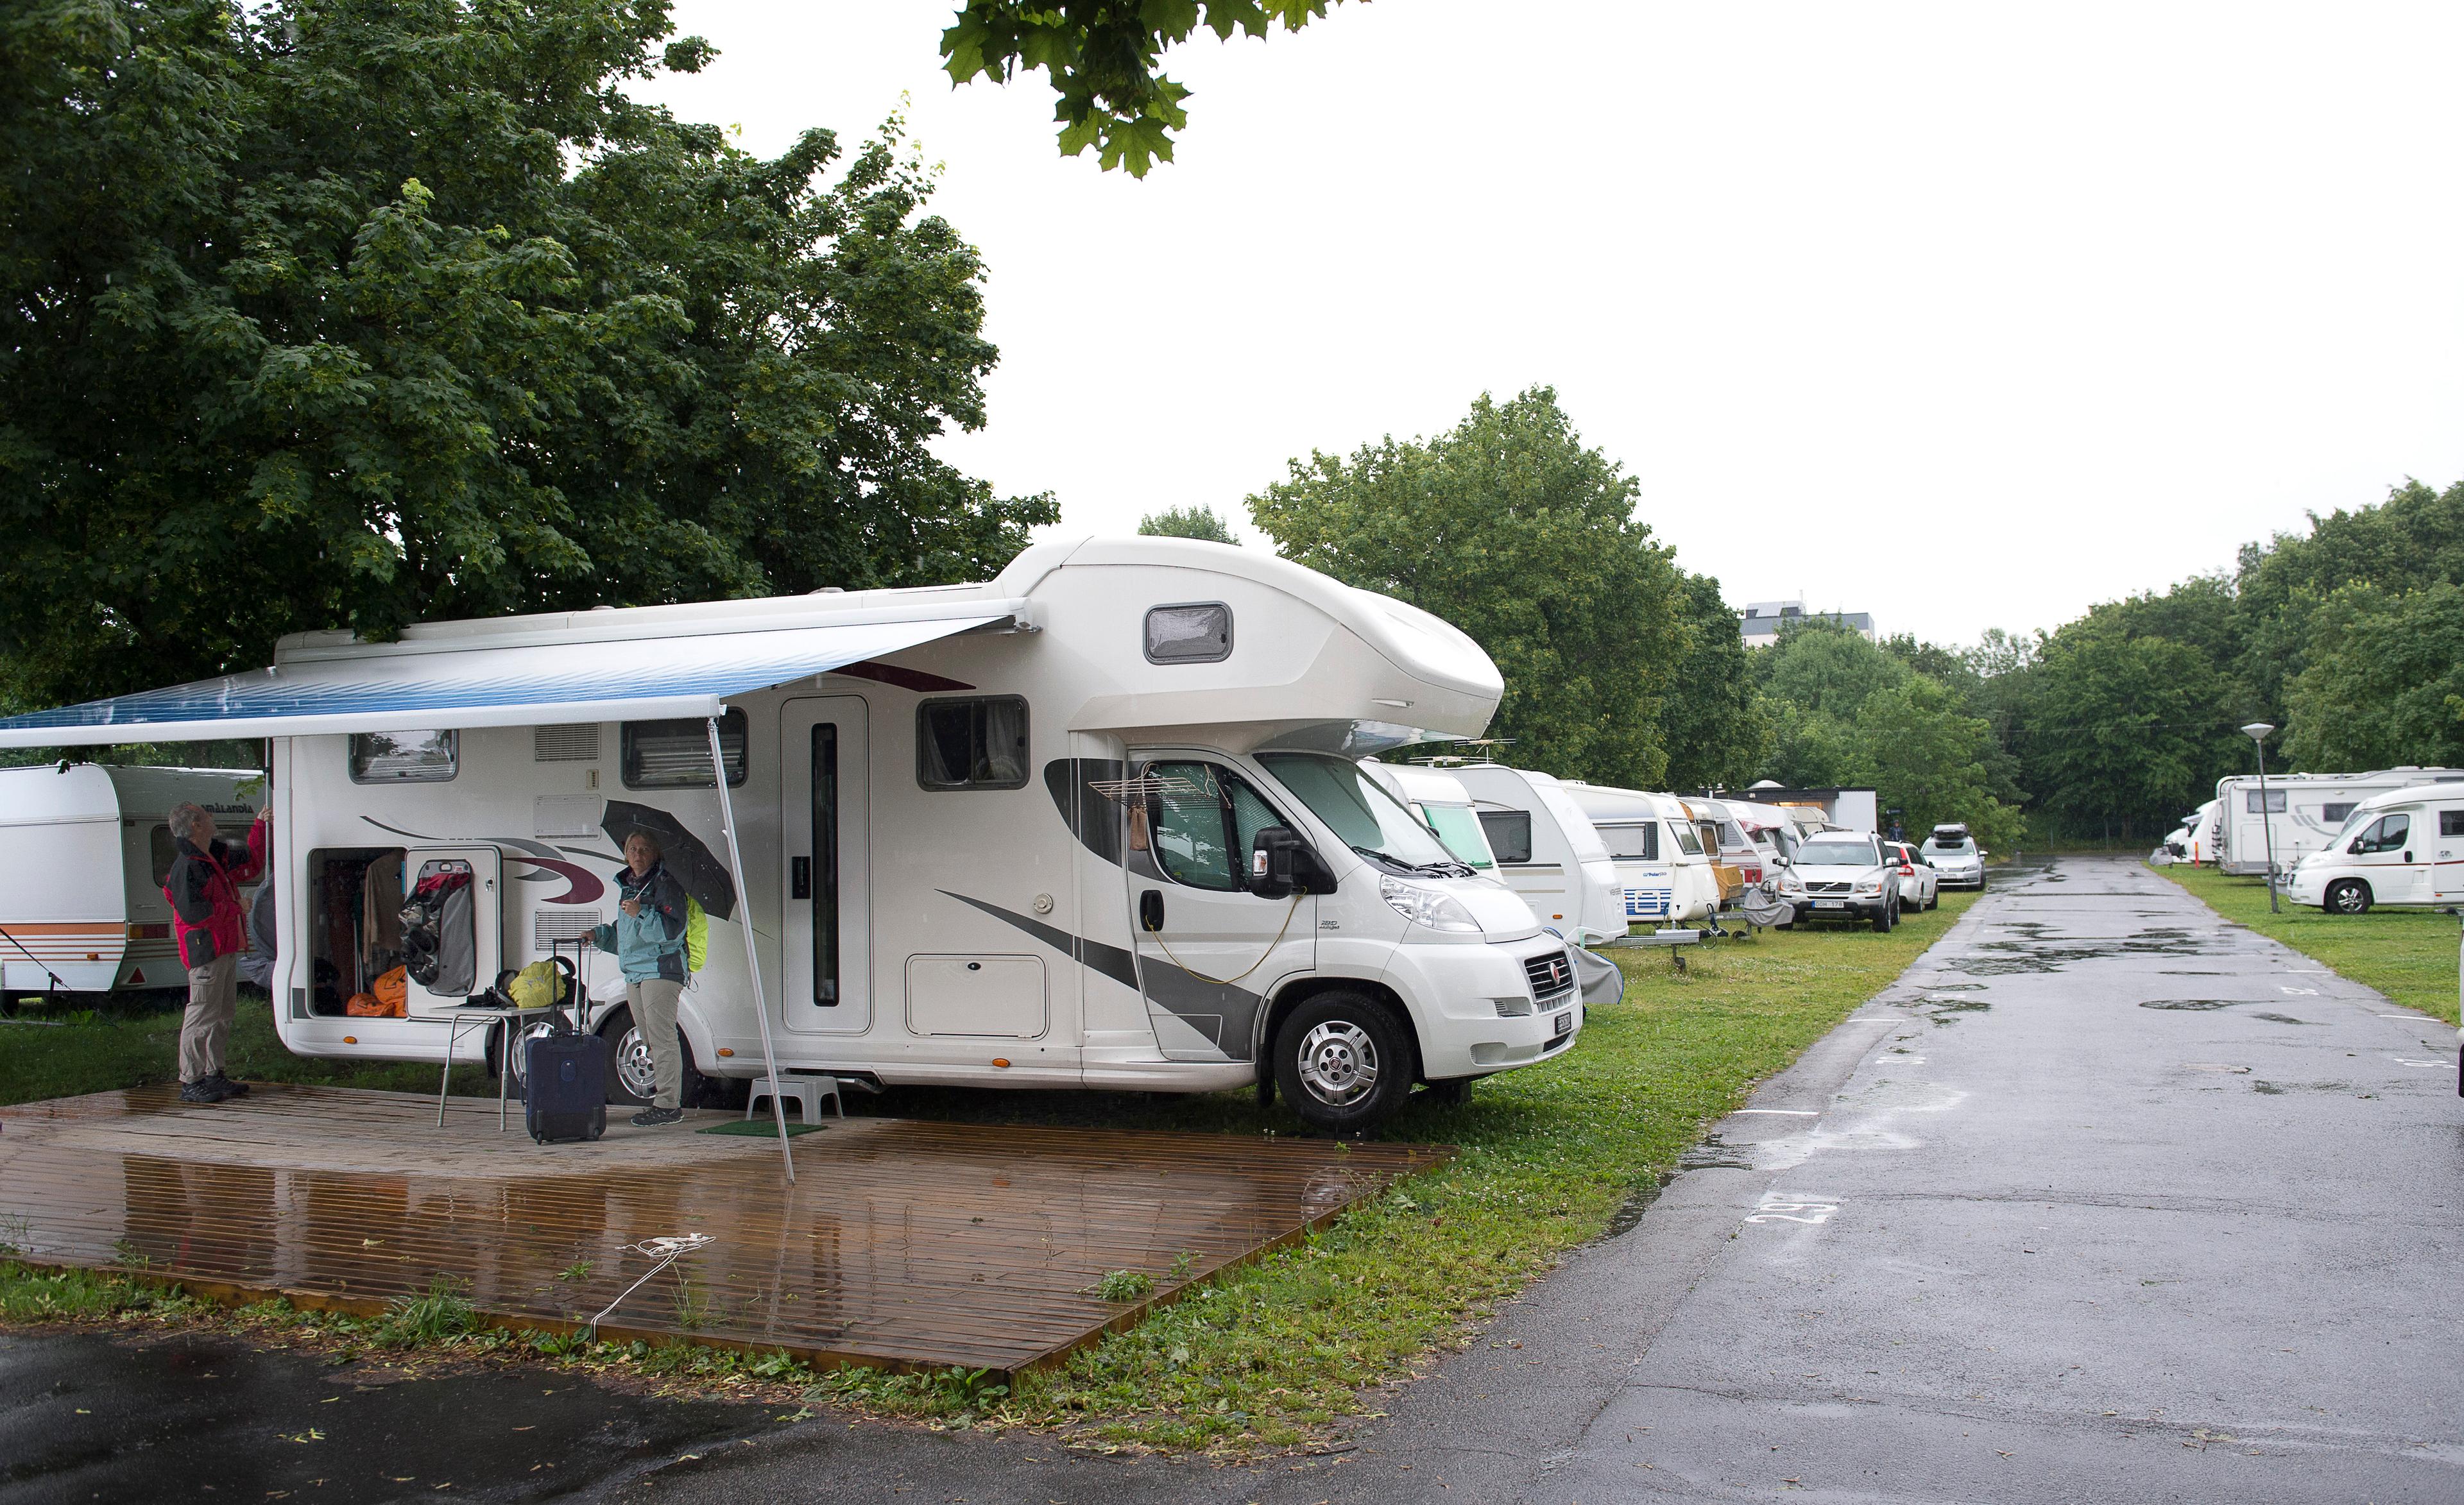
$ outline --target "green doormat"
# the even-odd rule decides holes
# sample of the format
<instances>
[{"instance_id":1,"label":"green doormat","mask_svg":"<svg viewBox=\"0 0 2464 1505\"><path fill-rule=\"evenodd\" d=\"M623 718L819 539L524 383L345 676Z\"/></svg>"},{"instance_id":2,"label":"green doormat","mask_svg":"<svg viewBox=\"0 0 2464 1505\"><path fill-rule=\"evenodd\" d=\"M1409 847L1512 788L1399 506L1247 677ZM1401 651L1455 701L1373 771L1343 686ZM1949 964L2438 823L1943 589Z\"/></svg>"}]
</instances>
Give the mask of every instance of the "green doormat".
<instances>
[{"instance_id":1,"label":"green doormat","mask_svg":"<svg viewBox=\"0 0 2464 1505\"><path fill-rule=\"evenodd\" d=\"M699 1134L710 1134L776 1137L780 1127L774 1119L762 1118L752 1120L733 1120L696 1130ZM825 1124L790 1122L784 1126L790 1137L822 1130Z\"/></svg>"}]
</instances>

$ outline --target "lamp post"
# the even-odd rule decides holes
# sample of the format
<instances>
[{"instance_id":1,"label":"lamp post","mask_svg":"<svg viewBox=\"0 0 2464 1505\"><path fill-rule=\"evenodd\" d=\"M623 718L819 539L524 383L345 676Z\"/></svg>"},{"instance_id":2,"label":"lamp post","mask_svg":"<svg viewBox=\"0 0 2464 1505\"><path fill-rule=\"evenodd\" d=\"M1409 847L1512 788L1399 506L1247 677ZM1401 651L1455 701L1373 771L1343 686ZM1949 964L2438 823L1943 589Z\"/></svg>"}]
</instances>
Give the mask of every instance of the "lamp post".
<instances>
[{"instance_id":1,"label":"lamp post","mask_svg":"<svg viewBox=\"0 0 2464 1505\"><path fill-rule=\"evenodd\" d=\"M2260 812L2266 841L2267 878L2271 913L2279 912L2273 847L2273 830L2264 764L2264 739L2277 729L2271 724L2255 721L2238 729L2253 740L2257 762L2260 796Z\"/></svg>"}]
</instances>

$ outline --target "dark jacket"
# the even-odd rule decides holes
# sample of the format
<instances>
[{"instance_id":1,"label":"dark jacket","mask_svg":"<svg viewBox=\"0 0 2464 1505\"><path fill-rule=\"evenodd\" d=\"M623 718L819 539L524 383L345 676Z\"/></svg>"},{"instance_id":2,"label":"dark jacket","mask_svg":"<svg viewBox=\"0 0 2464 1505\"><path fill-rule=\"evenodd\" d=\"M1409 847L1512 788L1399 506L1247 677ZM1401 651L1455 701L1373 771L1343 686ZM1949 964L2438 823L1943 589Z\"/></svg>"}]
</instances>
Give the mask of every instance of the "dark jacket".
<instances>
[{"instance_id":1,"label":"dark jacket","mask_svg":"<svg viewBox=\"0 0 2464 1505\"><path fill-rule=\"evenodd\" d=\"M596 946L618 956L621 971L628 982L662 979L683 983L686 979L687 896L680 883L658 862L637 880L628 865L618 873L619 901L639 900L642 912L627 916L620 909L616 921L597 927L592 937Z\"/></svg>"},{"instance_id":2,"label":"dark jacket","mask_svg":"<svg viewBox=\"0 0 2464 1505\"><path fill-rule=\"evenodd\" d=\"M243 917L237 895L238 885L254 881L264 871L267 856L267 823L261 819L252 823L244 849L217 838L207 851L181 838L163 890L171 905L183 967L204 966L219 956L244 951Z\"/></svg>"}]
</instances>

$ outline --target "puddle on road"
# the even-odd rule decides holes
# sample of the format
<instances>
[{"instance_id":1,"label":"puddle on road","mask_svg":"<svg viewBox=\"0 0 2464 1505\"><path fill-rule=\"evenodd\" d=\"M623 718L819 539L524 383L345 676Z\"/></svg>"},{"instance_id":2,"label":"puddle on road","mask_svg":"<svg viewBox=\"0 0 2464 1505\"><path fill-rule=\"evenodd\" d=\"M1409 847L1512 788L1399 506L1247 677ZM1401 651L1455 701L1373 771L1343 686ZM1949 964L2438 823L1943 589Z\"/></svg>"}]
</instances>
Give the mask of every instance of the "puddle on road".
<instances>
[{"instance_id":1,"label":"puddle on road","mask_svg":"<svg viewBox=\"0 0 2464 1505\"><path fill-rule=\"evenodd\" d=\"M1706 1136L1703 1143L1680 1155L1678 1167L1681 1171L1714 1168L1751 1170L1756 1168L1750 1147L1727 1145L1717 1133ZM1656 1198L1660 1189L1654 1188L1649 1194Z\"/></svg>"},{"instance_id":2,"label":"puddle on road","mask_svg":"<svg viewBox=\"0 0 2464 1505\"><path fill-rule=\"evenodd\" d=\"M1638 1225L1649 1209L1658 1199L1665 1189L1667 1178L1661 1178L1639 1185L1612 1216L1602 1236L1613 1238L1628 1232Z\"/></svg>"},{"instance_id":3,"label":"puddle on road","mask_svg":"<svg viewBox=\"0 0 2464 1505\"><path fill-rule=\"evenodd\" d=\"M2277 1023L2291 1025L2308 1025L2323 1027L2323 1021L2307 1021L2277 1013L2270 1012L2256 1012L2251 1017Z\"/></svg>"},{"instance_id":4,"label":"puddle on road","mask_svg":"<svg viewBox=\"0 0 2464 1505\"><path fill-rule=\"evenodd\" d=\"M2201 956L2221 954L2224 949L2214 938L2173 927L2152 927L2117 939L2082 941L2056 934L2054 927L2039 922L2013 922L2002 927L2017 933L2016 938L1982 942L1973 953L1945 959L1943 967L1973 975L2010 975L2057 972L2073 963L2130 956Z\"/></svg>"},{"instance_id":5,"label":"puddle on road","mask_svg":"<svg viewBox=\"0 0 2464 1505\"><path fill-rule=\"evenodd\" d=\"M1933 1024L1938 1028L1957 1022L1961 1014L1987 1012L1993 1006L1987 999L1925 999L1919 1005L1931 1014Z\"/></svg>"},{"instance_id":6,"label":"puddle on road","mask_svg":"<svg viewBox=\"0 0 2464 1505\"><path fill-rule=\"evenodd\" d=\"M2154 1010L2180 1011L2211 1011L2232 1007L2245 1000L2205 999L2160 999L2144 1001L2138 1007Z\"/></svg>"}]
</instances>

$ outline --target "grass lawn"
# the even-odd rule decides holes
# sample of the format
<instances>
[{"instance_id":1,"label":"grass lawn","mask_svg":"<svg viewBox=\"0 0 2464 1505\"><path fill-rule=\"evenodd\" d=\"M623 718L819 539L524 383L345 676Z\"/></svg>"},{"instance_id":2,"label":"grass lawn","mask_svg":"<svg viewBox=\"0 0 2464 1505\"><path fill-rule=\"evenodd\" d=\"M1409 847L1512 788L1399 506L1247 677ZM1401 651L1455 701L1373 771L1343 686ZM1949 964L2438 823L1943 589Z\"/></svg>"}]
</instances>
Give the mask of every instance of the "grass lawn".
<instances>
[{"instance_id":1,"label":"grass lawn","mask_svg":"<svg viewBox=\"0 0 2464 1505\"><path fill-rule=\"evenodd\" d=\"M2228 877L2211 868L2175 865L2156 869L2233 921L2239 922L2318 960L2341 975L2379 991L2393 1001L2455 1024L2458 1019L2458 920L2431 910L2374 909L2363 916L2339 916L2283 902L2280 913L2270 913L2264 879Z\"/></svg>"},{"instance_id":2,"label":"grass lawn","mask_svg":"<svg viewBox=\"0 0 2464 1505\"><path fill-rule=\"evenodd\" d=\"M1220 1276L1128 1331L1021 1381L1010 1393L959 1381L843 1372L814 1378L810 1398L956 1425L1061 1429L1086 1444L1245 1450L1289 1445L1337 1417L1375 1408L1375 1387L1409 1379L1574 1246L1597 1236L1637 1191L1655 1187L1707 1126L1893 979L1974 900L1961 893L1884 936L1866 929L1787 931L1699 948L1681 976L1664 953L1625 953L1629 989L1622 1004L1593 1011L1581 1043L1558 1061L1485 1080L1461 1110L1417 1100L1385 1129L1388 1139L1455 1144L1461 1157L1353 1211L1325 1233ZM1012 1123L1086 1123L1251 1134L1299 1131L1284 1107L1262 1114L1246 1092L1198 1097L902 1090L879 1100L880 1113ZM121 1022L66 1030L3 1030L11 1036L137 1033L115 1058L166 1070L173 1017L141 1027ZM20 1057L0 1077L11 1099L118 1084L58 1063L38 1066ZM627 1363L621 1352L553 1361ZM13 1309L40 1309L29 1294Z\"/></svg>"}]
</instances>

